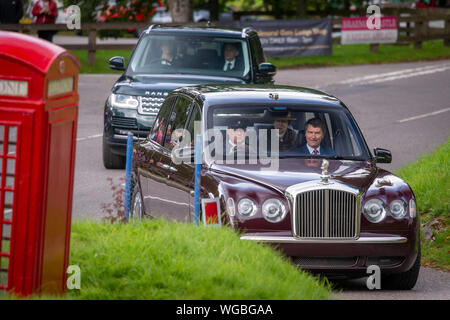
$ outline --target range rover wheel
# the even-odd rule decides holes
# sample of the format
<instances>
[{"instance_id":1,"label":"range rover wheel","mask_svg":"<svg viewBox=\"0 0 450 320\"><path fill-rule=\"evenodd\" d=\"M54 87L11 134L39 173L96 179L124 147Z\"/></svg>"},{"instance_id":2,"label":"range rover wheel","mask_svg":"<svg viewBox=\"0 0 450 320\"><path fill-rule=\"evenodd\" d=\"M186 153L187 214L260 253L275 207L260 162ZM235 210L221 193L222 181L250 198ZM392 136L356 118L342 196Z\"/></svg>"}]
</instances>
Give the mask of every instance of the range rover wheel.
<instances>
[{"instance_id":1,"label":"range rover wheel","mask_svg":"<svg viewBox=\"0 0 450 320\"><path fill-rule=\"evenodd\" d=\"M418 254L413 266L411 269L403 273L397 274L393 274L382 276L381 281L381 285L382 289L395 290L411 290L415 285L417 281L419 275L421 256L420 244L419 246Z\"/></svg>"},{"instance_id":2,"label":"range rover wheel","mask_svg":"<svg viewBox=\"0 0 450 320\"><path fill-rule=\"evenodd\" d=\"M112 153L110 149L103 139L103 159L104 167L107 169L124 169L125 167L126 158L123 156Z\"/></svg>"},{"instance_id":3,"label":"range rover wheel","mask_svg":"<svg viewBox=\"0 0 450 320\"><path fill-rule=\"evenodd\" d=\"M132 220L140 220L144 217L143 207L139 185L136 180L132 178L132 193L130 203L129 219Z\"/></svg>"}]
</instances>

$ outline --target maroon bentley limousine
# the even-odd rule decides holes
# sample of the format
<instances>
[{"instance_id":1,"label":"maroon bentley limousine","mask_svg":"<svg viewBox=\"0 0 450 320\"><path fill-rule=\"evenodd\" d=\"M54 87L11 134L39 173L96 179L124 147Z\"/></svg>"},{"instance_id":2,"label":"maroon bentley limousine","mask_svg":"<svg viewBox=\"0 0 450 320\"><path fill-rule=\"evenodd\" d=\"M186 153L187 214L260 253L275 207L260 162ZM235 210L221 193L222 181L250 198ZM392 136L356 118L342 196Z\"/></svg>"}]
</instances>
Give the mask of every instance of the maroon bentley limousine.
<instances>
[{"instance_id":1,"label":"maroon bentley limousine","mask_svg":"<svg viewBox=\"0 0 450 320\"><path fill-rule=\"evenodd\" d=\"M377 163L389 163L392 155L388 150L377 148L371 153L354 119L345 105L335 97L312 89L283 86L215 85L179 88L173 91L164 102L147 139L134 146L132 195L130 217L135 218L150 217L164 217L189 222L194 219L194 169L195 137L201 135L202 152L200 197L203 203L217 203L215 223L225 224L240 231L242 240L270 243L286 254L299 267L331 276L364 277L368 267L374 265L380 267L382 288L411 289L415 285L420 267L419 221L413 191L404 181L387 171L377 167ZM203 204L203 211L210 210Z\"/></svg>"}]
</instances>

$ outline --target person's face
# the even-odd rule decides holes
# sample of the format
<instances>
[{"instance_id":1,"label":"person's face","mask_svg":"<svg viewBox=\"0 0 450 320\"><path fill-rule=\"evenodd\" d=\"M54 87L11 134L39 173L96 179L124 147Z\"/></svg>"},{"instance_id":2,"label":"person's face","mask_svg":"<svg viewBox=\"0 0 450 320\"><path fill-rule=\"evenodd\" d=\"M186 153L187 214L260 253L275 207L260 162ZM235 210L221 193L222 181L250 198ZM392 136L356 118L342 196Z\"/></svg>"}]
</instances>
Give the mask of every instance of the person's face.
<instances>
[{"instance_id":1,"label":"person's face","mask_svg":"<svg viewBox=\"0 0 450 320\"><path fill-rule=\"evenodd\" d=\"M237 145L241 144L245 142L245 130L241 128L237 129L233 129L229 128L228 130L227 128L227 135L229 136L229 140L233 143Z\"/></svg>"},{"instance_id":2,"label":"person's face","mask_svg":"<svg viewBox=\"0 0 450 320\"><path fill-rule=\"evenodd\" d=\"M232 61L238 56L239 52L234 45L227 44L226 46L225 44L224 55L225 59L228 61Z\"/></svg>"},{"instance_id":3,"label":"person's face","mask_svg":"<svg viewBox=\"0 0 450 320\"><path fill-rule=\"evenodd\" d=\"M317 167L317 168L321 166L322 161L318 159L304 159L304 162L306 166L311 167Z\"/></svg>"},{"instance_id":4,"label":"person's face","mask_svg":"<svg viewBox=\"0 0 450 320\"><path fill-rule=\"evenodd\" d=\"M289 121L287 120L275 120L274 123L274 128L279 130L279 135L282 136L286 133L287 130L289 125Z\"/></svg>"},{"instance_id":5,"label":"person's face","mask_svg":"<svg viewBox=\"0 0 450 320\"><path fill-rule=\"evenodd\" d=\"M172 46L166 43L167 44L163 44L161 48L162 52L162 58L166 60L172 60L173 56L173 51Z\"/></svg>"},{"instance_id":6,"label":"person's face","mask_svg":"<svg viewBox=\"0 0 450 320\"><path fill-rule=\"evenodd\" d=\"M320 145L323 138L323 133L320 127L313 127L312 125L308 125L305 131L305 137L308 145L312 148L318 148Z\"/></svg>"}]
</instances>

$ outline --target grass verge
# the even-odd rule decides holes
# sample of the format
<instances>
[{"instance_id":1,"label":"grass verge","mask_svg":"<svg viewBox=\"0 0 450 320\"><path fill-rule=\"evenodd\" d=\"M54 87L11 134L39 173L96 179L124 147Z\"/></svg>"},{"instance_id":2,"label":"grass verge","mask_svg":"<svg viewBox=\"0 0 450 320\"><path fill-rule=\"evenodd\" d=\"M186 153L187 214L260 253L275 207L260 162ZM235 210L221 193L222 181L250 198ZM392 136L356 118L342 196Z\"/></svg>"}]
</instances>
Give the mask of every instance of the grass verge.
<instances>
[{"instance_id":1,"label":"grass verge","mask_svg":"<svg viewBox=\"0 0 450 320\"><path fill-rule=\"evenodd\" d=\"M410 185L414 192L416 197L418 213L420 214L422 225L421 239L422 243L422 265L433 267L444 270L450 271L450 230L449 230L450 218L450 138L444 144L431 153L426 155L421 156L418 160L405 166L395 173L401 177Z\"/></svg>"},{"instance_id":2,"label":"grass verge","mask_svg":"<svg viewBox=\"0 0 450 320\"><path fill-rule=\"evenodd\" d=\"M123 56L127 64L132 52L131 50L100 50L96 51L96 61L95 65L90 66L87 64L87 60L88 54L87 50L74 50L72 51L77 57L81 63L80 73L89 74L117 74L119 75L123 73L123 71L110 70L108 60L115 56Z\"/></svg>"},{"instance_id":3,"label":"grass verge","mask_svg":"<svg viewBox=\"0 0 450 320\"><path fill-rule=\"evenodd\" d=\"M228 228L217 229L198 227L189 224L175 223L157 219L127 224L116 224L92 222L77 222L72 225L71 252L70 264L79 266L81 270L81 291L68 291L68 299L243 299L332 299L331 291L329 287L310 275L295 268L281 254L266 246L248 241L241 241L236 233Z\"/></svg>"},{"instance_id":4,"label":"grass verge","mask_svg":"<svg viewBox=\"0 0 450 320\"><path fill-rule=\"evenodd\" d=\"M413 44L405 45L396 45L380 44L378 52L370 52L369 44L342 45L338 44L333 46L333 56L292 57L288 58L279 58L267 59L279 68L313 67L334 66L369 64L408 62L445 59L450 58L450 47L445 47L442 41L424 41L422 49L417 50L413 48Z\"/></svg>"},{"instance_id":5,"label":"grass verge","mask_svg":"<svg viewBox=\"0 0 450 320\"><path fill-rule=\"evenodd\" d=\"M374 53L370 52L369 45L365 44L347 45L333 45L333 56L294 57L286 58L273 58L267 60L280 68L318 67L384 63L407 62L446 59L450 59L450 47L445 47L442 41L424 41L422 49L418 50L414 49L412 44L408 45L380 45L378 52ZM87 66L87 50L74 50L73 53L78 57L82 64L80 73L116 73L120 74L122 72L109 69L108 64L108 60L114 56L124 56L127 62L131 55L131 50L100 50L96 52L96 64L93 66Z\"/></svg>"}]
</instances>

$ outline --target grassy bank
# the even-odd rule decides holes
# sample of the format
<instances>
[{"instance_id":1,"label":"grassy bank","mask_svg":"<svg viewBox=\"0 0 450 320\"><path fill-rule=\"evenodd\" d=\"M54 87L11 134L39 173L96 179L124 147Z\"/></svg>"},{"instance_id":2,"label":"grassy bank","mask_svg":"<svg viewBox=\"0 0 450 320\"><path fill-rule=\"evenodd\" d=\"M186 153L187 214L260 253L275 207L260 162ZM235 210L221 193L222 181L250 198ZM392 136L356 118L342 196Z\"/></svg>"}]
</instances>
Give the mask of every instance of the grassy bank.
<instances>
[{"instance_id":1,"label":"grassy bank","mask_svg":"<svg viewBox=\"0 0 450 320\"><path fill-rule=\"evenodd\" d=\"M412 44L406 46L394 45L380 45L378 52L374 53L370 52L369 45L365 44L357 45L333 45L333 52L332 56L298 57L286 58L268 59L268 61L281 68L316 67L366 64L383 63L406 62L445 59L450 59L450 47L443 47L443 41L427 41L423 43L423 48L419 50L414 50ZM123 56L128 60L131 54L131 50L99 50L96 54L96 64L93 66L87 66L87 50L75 50L74 53L80 60L82 64L81 73L116 73L120 74L121 72L110 70L108 66L108 59L114 56Z\"/></svg>"},{"instance_id":2,"label":"grassy bank","mask_svg":"<svg viewBox=\"0 0 450 320\"><path fill-rule=\"evenodd\" d=\"M124 72L111 70L108 63L109 59L115 56L123 56L126 60L127 64L132 52L131 50L98 50L96 53L96 64L91 66L87 65L87 58L88 54L87 50L73 50L72 52L77 56L81 63L80 73L93 74L108 74L113 73L120 74Z\"/></svg>"},{"instance_id":3,"label":"grassy bank","mask_svg":"<svg viewBox=\"0 0 450 320\"><path fill-rule=\"evenodd\" d=\"M69 291L68 299L311 299L331 299L331 291L311 276L296 269L280 254L268 247L253 242L241 241L236 233L227 228L217 229L198 227L188 224L170 223L163 220L151 220L131 224L83 222L73 223L72 230L70 264L79 266L81 270L81 289L77 292Z\"/></svg>"},{"instance_id":4,"label":"grassy bank","mask_svg":"<svg viewBox=\"0 0 450 320\"><path fill-rule=\"evenodd\" d=\"M420 215L422 224L422 264L428 266L439 268L450 272L450 233L449 229L450 221L450 138L446 143L431 153L426 155L421 156L418 160L398 170L397 174L405 180L412 188L416 197L418 211Z\"/></svg>"},{"instance_id":5,"label":"grassy bank","mask_svg":"<svg viewBox=\"0 0 450 320\"><path fill-rule=\"evenodd\" d=\"M284 58L270 59L268 60L279 68L312 67L352 65L369 64L407 62L446 59L450 59L450 47L445 47L442 41L427 41L423 43L423 48L418 50L414 49L412 44L406 45L379 45L379 52L370 52L368 44L342 45L333 45L333 56L294 57L290 58Z\"/></svg>"}]
</instances>

